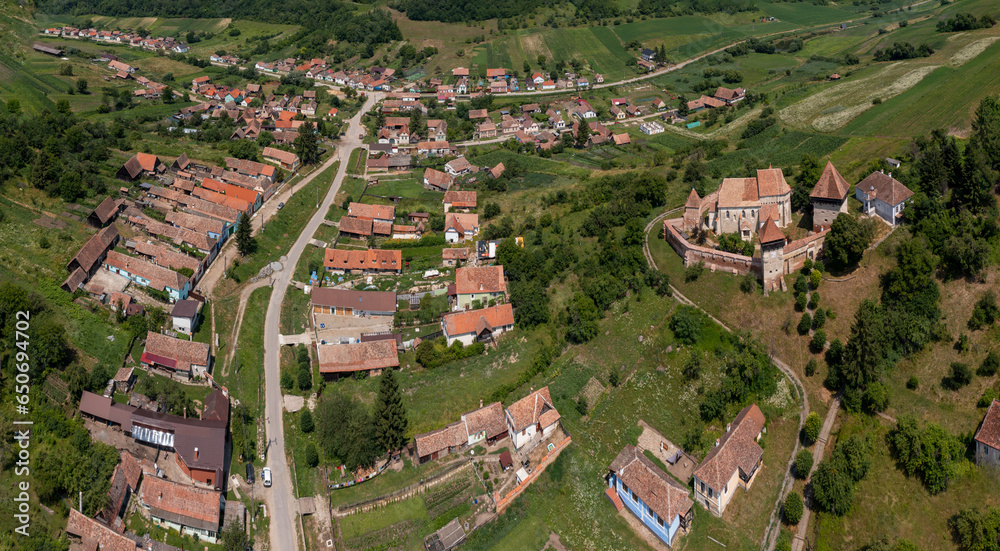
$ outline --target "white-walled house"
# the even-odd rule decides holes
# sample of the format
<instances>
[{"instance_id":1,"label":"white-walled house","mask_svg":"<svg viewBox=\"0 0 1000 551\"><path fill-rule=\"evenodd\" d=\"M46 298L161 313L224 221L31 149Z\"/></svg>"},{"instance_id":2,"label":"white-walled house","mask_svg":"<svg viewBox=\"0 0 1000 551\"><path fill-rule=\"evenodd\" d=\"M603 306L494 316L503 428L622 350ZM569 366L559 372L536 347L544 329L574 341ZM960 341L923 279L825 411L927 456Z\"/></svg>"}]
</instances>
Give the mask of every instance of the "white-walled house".
<instances>
[{"instance_id":1,"label":"white-walled house","mask_svg":"<svg viewBox=\"0 0 1000 551\"><path fill-rule=\"evenodd\" d=\"M727 430L693 473L693 485L695 492L695 501L699 502L715 515L721 517L738 486L749 490L762 463L763 451L758 442L767 419L755 403L741 410L732 423L727 426Z\"/></svg>"},{"instance_id":2,"label":"white-walled house","mask_svg":"<svg viewBox=\"0 0 1000 551\"><path fill-rule=\"evenodd\" d=\"M475 310L471 310L445 315L442 320L441 325L445 337L449 346L457 341L466 346L479 342L490 342L494 340L500 335L514 328L514 320L512 306L508 303Z\"/></svg>"},{"instance_id":3,"label":"white-walled house","mask_svg":"<svg viewBox=\"0 0 1000 551\"><path fill-rule=\"evenodd\" d=\"M520 449L540 434L542 438L549 437L558 425L560 415L553 405L547 386L532 392L527 396L509 406L506 411L506 417L509 433L516 449Z\"/></svg>"},{"instance_id":4,"label":"white-walled house","mask_svg":"<svg viewBox=\"0 0 1000 551\"><path fill-rule=\"evenodd\" d=\"M981 466L987 465L1000 469L1000 401L994 400L989 407L982 423L976 433L974 439L976 444L975 451L976 463Z\"/></svg>"},{"instance_id":5,"label":"white-walled house","mask_svg":"<svg viewBox=\"0 0 1000 551\"><path fill-rule=\"evenodd\" d=\"M856 185L856 197L862 204L862 212L870 216L877 215L891 225L895 225L900 222L905 203L911 199L914 193L901 183L891 176L891 171L888 175L881 171L876 171Z\"/></svg>"}]
</instances>

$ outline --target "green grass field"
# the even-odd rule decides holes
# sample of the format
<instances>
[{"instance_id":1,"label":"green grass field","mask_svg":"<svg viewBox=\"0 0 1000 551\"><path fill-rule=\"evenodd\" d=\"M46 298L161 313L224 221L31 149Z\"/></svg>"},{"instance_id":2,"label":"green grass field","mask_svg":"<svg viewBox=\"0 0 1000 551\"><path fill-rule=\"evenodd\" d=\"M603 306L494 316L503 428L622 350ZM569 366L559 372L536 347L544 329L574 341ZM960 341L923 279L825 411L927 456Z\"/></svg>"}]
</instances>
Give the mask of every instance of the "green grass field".
<instances>
[{"instance_id":1,"label":"green grass field","mask_svg":"<svg viewBox=\"0 0 1000 551\"><path fill-rule=\"evenodd\" d=\"M548 59L577 60L592 64L591 69L595 72L613 75L621 73L625 63L631 56L621 45L607 27L581 27L538 30L532 29L518 31L517 40L524 58L533 64L539 55L545 55Z\"/></svg>"}]
</instances>

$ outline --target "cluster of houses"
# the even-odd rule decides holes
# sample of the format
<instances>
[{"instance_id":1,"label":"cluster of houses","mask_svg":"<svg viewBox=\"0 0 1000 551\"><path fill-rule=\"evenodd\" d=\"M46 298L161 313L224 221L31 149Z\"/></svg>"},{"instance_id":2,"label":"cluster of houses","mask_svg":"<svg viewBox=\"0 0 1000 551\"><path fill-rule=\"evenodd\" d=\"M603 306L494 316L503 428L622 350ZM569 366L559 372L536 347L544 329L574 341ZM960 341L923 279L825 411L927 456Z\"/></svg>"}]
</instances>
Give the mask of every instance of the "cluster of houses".
<instances>
[{"instance_id":1,"label":"cluster of houses","mask_svg":"<svg viewBox=\"0 0 1000 551\"><path fill-rule=\"evenodd\" d=\"M495 402L462 415L458 421L436 430L416 435L414 439L415 450L419 463L435 460L479 444L493 446L509 438L517 451L547 439L559 425L561 417L553 403L547 386L537 390L533 390L525 397L512 404L505 410L500 402Z\"/></svg>"},{"instance_id":2,"label":"cluster of houses","mask_svg":"<svg viewBox=\"0 0 1000 551\"><path fill-rule=\"evenodd\" d=\"M129 510L145 509L144 514L155 524L209 543L216 543L222 527L230 523L245 525L246 511L242 503L226 500L224 490L229 413L229 398L223 391L213 390L207 398L199 416L178 416L115 402L112 398L84 391L79 402L81 415L99 424L114 427L133 439L139 459L128 450L121 450L121 461L113 472L106 506L91 518L71 508L67 531L72 543L83 549L110 549L132 551L152 549L170 551L178 548L127 532L126 526ZM169 468L172 474L169 481L164 472ZM169 466L162 461L171 461L175 465Z\"/></svg>"},{"instance_id":3,"label":"cluster of houses","mask_svg":"<svg viewBox=\"0 0 1000 551\"><path fill-rule=\"evenodd\" d=\"M757 405L753 404L741 410L690 476L694 495L686 484L682 484L647 457L645 451L632 445L625 446L609 467L604 479L607 485L605 494L617 511L627 510L638 518L652 533L669 547L676 545L677 535L689 533L692 525L694 503L698 503L720 518L739 487L748 492L763 463L763 448L758 443L765 431L766 419Z\"/></svg>"},{"instance_id":4,"label":"cluster of houses","mask_svg":"<svg viewBox=\"0 0 1000 551\"><path fill-rule=\"evenodd\" d=\"M119 296L90 281L100 268L128 279L125 286L134 285L161 292L172 302L187 299L227 238L233 234L241 217L253 215L277 188L277 166L227 157L225 168L191 162L184 153L168 165L155 155L139 152L122 165L117 174L120 180L131 182L144 178L155 179L159 185L143 183L144 196L138 200L106 198L88 217L88 223L101 229L87 241L67 266L69 275L61 287L71 293L81 288L102 302L110 301L115 309L124 298L126 313L136 313L130 310L134 297ZM298 159L290 152L265 147L264 157L277 165L297 165ZM138 235L122 242L115 221L131 227Z\"/></svg>"},{"instance_id":5,"label":"cluster of houses","mask_svg":"<svg viewBox=\"0 0 1000 551\"><path fill-rule=\"evenodd\" d=\"M692 112L708 109L732 106L745 99L746 95L746 91L742 88L731 89L724 87L718 87L713 96L703 95L697 99L687 102L687 109Z\"/></svg>"},{"instance_id":6,"label":"cluster of houses","mask_svg":"<svg viewBox=\"0 0 1000 551\"><path fill-rule=\"evenodd\" d=\"M253 68L261 72L282 75L286 75L295 72L304 74L306 78L367 91L382 90L389 90L391 82L395 80L395 69L380 67L373 67L366 71L354 70L349 71L335 70L323 59L298 60L294 58L287 58L273 62L257 62Z\"/></svg>"},{"instance_id":7,"label":"cluster of houses","mask_svg":"<svg viewBox=\"0 0 1000 551\"><path fill-rule=\"evenodd\" d=\"M112 44L121 44L153 51L164 51L184 54L189 51L189 46L173 37L146 37L134 32L115 30L99 30L92 28L82 29L66 26L62 27L47 28L40 31L43 35L63 38L91 40L98 42Z\"/></svg>"}]
</instances>

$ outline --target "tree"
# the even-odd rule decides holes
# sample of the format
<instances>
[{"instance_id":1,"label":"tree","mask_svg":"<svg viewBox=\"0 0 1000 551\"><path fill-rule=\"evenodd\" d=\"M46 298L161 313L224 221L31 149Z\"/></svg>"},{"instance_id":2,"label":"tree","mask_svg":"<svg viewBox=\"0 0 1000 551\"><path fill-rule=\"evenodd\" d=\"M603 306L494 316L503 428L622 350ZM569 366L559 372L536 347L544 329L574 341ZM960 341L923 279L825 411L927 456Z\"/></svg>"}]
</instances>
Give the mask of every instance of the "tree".
<instances>
[{"instance_id":1,"label":"tree","mask_svg":"<svg viewBox=\"0 0 1000 551\"><path fill-rule=\"evenodd\" d=\"M311 122L307 121L298 128L298 135L294 141L294 148L302 163L307 164L315 164L319 159L319 150L318 137Z\"/></svg>"},{"instance_id":2,"label":"tree","mask_svg":"<svg viewBox=\"0 0 1000 551\"><path fill-rule=\"evenodd\" d=\"M800 335L804 335L808 334L813 322L811 315L807 312L804 312L797 326L797 330Z\"/></svg>"},{"instance_id":3,"label":"tree","mask_svg":"<svg viewBox=\"0 0 1000 551\"><path fill-rule=\"evenodd\" d=\"M822 427L823 421L817 412L811 412L807 417L802 431L805 442L812 443L818 440Z\"/></svg>"},{"instance_id":4,"label":"tree","mask_svg":"<svg viewBox=\"0 0 1000 551\"><path fill-rule=\"evenodd\" d=\"M981 365L977 371L977 375L984 377L991 377L997 373L998 369L1000 369L1000 355L998 355L996 351L990 351L984 359Z\"/></svg>"},{"instance_id":5,"label":"tree","mask_svg":"<svg viewBox=\"0 0 1000 551\"><path fill-rule=\"evenodd\" d=\"M700 352L696 350L692 350L683 367L683 373L688 380L695 380L700 378L702 366L702 356Z\"/></svg>"},{"instance_id":6,"label":"tree","mask_svg":"<svg viewBox=\"0 0 1000 551\"><path fill-rule=\"evenodd\" d=\"M897 426L889 434L890 446L900 469L909 476L917 476L927 488L930 493L935 494L946 490L950 480L958 475L958 467L964 458L965 446L961 438L950 434L937 424L931 423L920 429L915 418L911 416L903 416L897 422Z\"/></svg>"},{"instance_id":7,"label":"tree","mask_svg":"<svg viewBox=\"0 0 1000 551\"><path fill-rule=\"evenodd\" d=\"M991 290L987 290L976 303L968 323L969 330L978 330L993 325L1000 316L1000 309L997 305L996 294Z\"/></svg>"},{"instance_id":8,"label":"tree","mask_svg":"<svg viewBox=\"0 0 1000 551\"><path fill-rule=\"evenodd\" d=\"M312 386L312 375L309 369L300 367L297 374L297 380L298 386L300 390L309 390Z\"/></svg>"},{"instance_id":9,"label":"tree","mask_svg":"<svg viewBox=\"0 0 1000 551\"><path fill-rule=\"evenodd\" d=\"M807 478L812 468L814 461L812 453L806 449L802 449L797 454L794 461L794 474L796 478L803 479Z\"/></svg>"},{"instance_id":10,"label":"tree","mask_svg":"<svg viewBox=\"0 0 1000 551\"><path fill-rule=\"evenodd\" d=\"M876 413L884 411L887 409L889 401L889 393L887 387L882 383L878 381L874 381L868 385L864 392L863 399L864 406L870 411Z\"/></svg>"},{"instance_id":11,"label":"tree","mask_svg":"<svg viewBox=\"0 0 1000 551\"><path fill-rule=\"evenodd\" d=\"M406 440L405 435L408 425L399 385L392 368L385 368L379 380L379 391L375 407L375 440L379 451L393 451L401 449L405 444Z\"/></svg>"},{"instance_id":12,"label":"tree","mask_svg":"<svg viewBox=\"0 0 1000 551\"><path fill-rule=\"evenodd\" d=\"M601 313L591 297L582 293L576 293L566 309L567 332L566 337L570 342L578 344L587 342L596 336L598 331L598 321L601 317Z\"/></svg>"},{"instance_id":13,"label":"tree","mask_svg":"<svg viewBox=\"0 0 1000 551\"><path fill-rule=\"evenodd\" d=\"M305 456L306 462L309 467L316 467L319 462L319 458L318 451L316 446L313 442L309 442L305 450Z\"/></svg>"},{"instance_id":14,"label":"tree","mask_svg":"<svg viewBox=\"0 0 1000 551\"><path fill-rule=\"evenodd\" d=\"M87 93L88 89L88 84L87 80L83 78L78 78L75 84L76 89L79 93L83 94Z\"/></svg>"},{"instance_id":15,"label":"tree","mask_svg":"<svg viewBox=\"0 0 1000 551\"><path fill-rule=\"evenodd\" d=\"M256 241L251 232L251 223L248 215L242 214L238 223L235 236L238 250L241 256L246 256L252 254L256 248Z\"/></svg>"},{"instance_id":16,"label":"tree","mask_svg":"<svg viewBox=\"0 0 1000 551\"><path fill-rule=\"evenodd\" d=\"M950 368L950 374L942 379L942 386L949 390L956 391L971 383L973 375L972 371L967 364L959 362L952 362Z\"/></svg>"},{"instance_id":17,"label":"tree","mask_svg":"<svg viewBox=\"0 0 1000 551\"><path fill-rule=\"evenodd\" d=\"M887 369L890 362L891 345L889 332L886 327L884 311L878 303L870 299L866 299L859 305L847 344L844 348L843 361L836 370L831 369L839 383L852 388L863 388L870 382L878 380Z\"/></svg>"},{"instance_id":18,"label":"tree","mask_svg":"<svg viewBox=\"0 0 1000 551\"><path fill-rule=\"evenodd\" d=\"M6 108L9 113L13 115L19 115L21 112L21 105L18 99L12 98L7 101Z\"/></svg>"},{"instance_id":19,"label":"tree","mask_svg":"<svg viewBox=\"0 0 1000 551\"><path fill-rule=\"evenodd\" d=\"M795 491L791 491L787 496L784 502L782 512L785 523L791 526L797 525L801 519L804 511L804 503L800 494Z\"/></svg>"},{"instance_id":20,"label":"tree","mask_svg":"<svg viewBox=\"0 0 1000 551\"><path fill-rule=\"evenodd\" d=\"M840 472L832 460L824 460L818 466L811 479L811 484L813 501L820 510L841 516L847 513L853 502L853 481L847 476Z\"/></svg>"},{"instance_id":21,"label":"tree","mask_svg":"<svg viewBox=\"0 0 1000 551\"><path fill-rule=\"evenodd\" d=\"M244 551L253 545L253 541L243 528L242 523L234 522L230 522L224 526L221 532L219 532L218 537L222 542L222 549L225 551Z\"/></svg>"},{"instance_id":22,"label":"tree","mask_svg":"<svg viewBox=\"0 0 1000 551\"><path fill-rule=\"evenodd\" d=\"M500 215L501 210L498 204L494 202L489 202L484 205L483 216L485 220L490 220Z\"/></svg>"},{"instance_id":23,"label":"tree","mask_svg":"<svg viewBox=\"0 0 1000 551\"><path fill-rule=\"evenodd\" d=\"M869 225L861 222L852 215L841 213L833 222L824 244L826 254L833 262L843 268L854 267L861 259L865 250L870 244L872 237L872 230Z\"/></svg>"},{"instance_id":24,"label":"tree","mask_svg":"<svg viewBox=\"0 0 1000 551\"><path fill-rule=\"evenodd\" d=\"M682 305L677 310L670 320L669 327L678 341L684 344L693 345L700 339L702 326L704 325L704 316L695 307Z\"/></svg>"},{"instance_id":25,"label":"tree","mask_svg":"<svg viewBox=\"0 0 1000 551\"><path fill-rule=\"evenodd\" d=\"M255 142L248 140L238 140L230 142L228 149L231 157L255 161L260 161L260 151L259 147Z\"/></svg>"},{"instance_id":26,"label":"tree","mask_svg":"<svg viewBox=\"0 0 1000 551\"><path fill-rule=\"evenodd\" d=\"M996 551L1000 545L997 540L1000 536L1000 508L992 507L984 510L978 508L964 509L950 519L948 523L962 549L966 551Z\"/></svg>"},{"instance_id":27,"label":"tree","mask_svg":"<svg viewBox=\"0 0 1000 551\"><path fill-rule=\"evenodd\" d=\"M300 427L303 433L312 433L315 427L313 417L308 407L304 407L300 416Z\"/></svg>"},{"instance_id":28,"label":"tree","mask_svg":"<svg viewBox=\"0 0 1000 551\"><path fill-rule=\"evenodd\" d=\"M795 179L795 184L792 191L791 203L793 208L799 211L806 212L809 208L811 204L810 195L814 187L822 174L823 168L818 157L811 153L805 153L800 164L800 170Z\"/></svg>"}]
</instances>

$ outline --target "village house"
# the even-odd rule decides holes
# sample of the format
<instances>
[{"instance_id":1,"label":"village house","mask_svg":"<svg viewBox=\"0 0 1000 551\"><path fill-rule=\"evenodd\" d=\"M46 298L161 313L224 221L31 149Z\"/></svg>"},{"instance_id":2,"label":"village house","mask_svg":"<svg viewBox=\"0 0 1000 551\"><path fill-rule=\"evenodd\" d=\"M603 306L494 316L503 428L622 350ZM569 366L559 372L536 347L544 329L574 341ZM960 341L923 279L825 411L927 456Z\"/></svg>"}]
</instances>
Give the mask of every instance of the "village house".
<instances>
[{"instance_id":1,"label":"village house","mask_svg":"<svg viewBox=\"0 0 1000 551\"><path fill-rule=\"evenodd\" d=\"M479 231L479 227L478 214L460 213L447 213L445 222L444 235L447 243L458 243L475 237Z\"/></svg>"},{"instance_id":2,"label":"village house","mask_svg":"<svg viewBox=\"0 0 1000 551\"><path fill-rule=\"evenodd\" d=\"M981 466L989 466L1000 470L1000 401L994 399L988 408L985 416L974 437L976 463Z\"/></svg>"},{"instance_id":3,"label":"village house","mask_svg":"<svg viewBox=\"0 0 1000 551\"><path fill-rule=\"evenodd\" d=\"M184 377L189 380L193 378L204 378L211 366L212 360L209 344L179 339L158 333L150 330L147 334L144 350L140 358L141 365L151 368L158 368Z\"/></svg>"},{"instance_id":4,"label":"village house","mask_svg":"<svg viewBox=\"0 0 1000 551\"><path fill-rule=\"evenodd\" d=\"M479 140L484 139L493 138L497 136L497 129L496 124L489 120L487 120L478 124L474 133L473 139Z\"/></svg>"},{"instance_id":5,"label":"village house","mask_svg":"<svg viewBox=\"0 0 1000 551\"><path fill-rule=\"evenodd\" d=\"M226 168L241 174L255 178L264 178L274 183L276 174L276 170L274 166L243 159L238 159L226 156L225 160Z\"/></svg>"},{"instance_id":6,"label":"village house","mask_svg":"<svg viewBox=\"0 0 1000 551\"><path fill-rule=\"evenodd\" d=\"M442 251L442 264L447 267L455 266L460 262L464 262L468 260L469 248L444 248Z\"/></svg>"},{"instance_id":7,"label":"village house","mask_svg":"<svg viewBox=\"0 0 1000 551\"><path fill-rule=\"evenodd\" d=\"M186 298L191 289L191 285L189 279L174 271L151 263L141 259L128 256L112 250L107 253L104 263L105 268L110 272L121 275L142 286L165 292L172 302Z\"/></svg>"},{"instance_id":8,"label":"village house","mask_svg":"<svg viewBox=\"0 0 1000 551\"><path fill-rule=\"evenodd\" d=\"M300 161L299 157L294 153L271 147L265 147L262 152L262 156L264 160L270 162L290 171L295 171L299 168Z\"/></svg>"},{"instance_id":9,"label":"village house","mask_svg":"<svg viewBox=\"0 0 1000 551\"><path fill-rule=\"evenodd\" d=\"M550 436L559 423L560 415L554 406L547 386L536 391L532 390L529 395L510 405L506 411L506 421L509 433L515 448L520 449L530 443L538 441L537 436L543 439Z\"/></svg>"},{"instance_id":10,"label":"village house","mask_svg":"<svg viewBox=\"0 0 1000 551\"><path fill-rule=\"evenodd\" d=\"M690 498L690 491L665 472L644 455L643 451L632 445L626 445L609 467L609 473L605 477L609 487L605 493L620 512L625 506L650 530L669 547L673 547L677 535L681 532L687 533L690 529L693 518L693 502Z\"/></svg>"},{"instance_id":11,"label":"village house","mask_svg":"<svg viewBox=\"0 0 1000 551\"><path fill-rule=\"evenodd\" d=\"M477 205L477 191L456 191L447 191L444 195L443 201L444 207L444 212L447 213L453 210L457 211L466 212L476 209Z\"/></svg>"},{"instance_id":12,"label":"village house","mask_svg":"<svg viewBox=\"0 0 1000 551\"><path fill-rule=\"evenodd\" d=\"M153 523L176 531L182 534L194 536L201 541L216 544L226 506L225 496L220 492L177 483L156 477L149 477L143 482L140 493L142 506L149 511L149 516Z\"/></svg>"},{"instance_id":13,"label":"village house","mask_svg":"<svg viewBox=\"0 0 1000 551\"><path fill-rule=\"evenodd\" d=\"M452 154L457 150L447 141L423 141L417 143L417 150L418 154L429 157L442 156Z\"/></svg>"},{"instance_id":14,"label":"village house","mask_svg":"<svg viewBox=\"0 0 1000 551\"><path fill-rule=\"evenodd\" d=\"M480 401L481 408L462 415L459 421L450 424L442 428L416 435L414 441L418 464L441 458L449 454L483 442L490 447L508 436L503 407L500 402L495 402L483 407Z\"/></svg>"},{"instance_id":15,"label":"village house","mask_svg":"<svg viewBox=\"0 0 1000 551\"><path fill-rule=\"evenodd\" d=\"M688 110L693 112L702 110L708 108L718 108L726 106L725 102L716 98L703 95L699 98L688 102L687 104Z\"/></svg>"},{"instance_id":16,"label":"village house","mask_svg":"<svg viewBox=\"0 0 1000 551\"><path fill-rule=\"evenodd\" d=\"M452 160L445 164L445 171L452 176L459 176L474 171L475 169L464 156Z\"/></svg>"},{"instance_id":17,"label":"village house","mask_svg":"<svg viewBox=\"0 0 1000 551\"><path fill-rule=\"evenodd\" d=\"M453 178L450 174L431 168L426 168L423 177L423 182L425 187L433 191L446 191L451 187L454 182Z\"/></svg>"},{"instance_id":18,"label":"village house","mask_svg":"<svg viewBox=\"0 0 1000 551\"><path fill-rule=\"evenodd\" d=\"M490 177L495 179L500 177L505 171L505 167L502 162L487 170L487 175Z\"/></svg>"},{"instance_id":19,"label":"village house","mask_svg":"<svg viewBox=\"0 0 1000 551\"><path fill-rule=\"evenodd\" d=\"M326 270L335 273L368 274L388 273L393 274L401 274L402 268L402 256L400 250L382 250L378 249L354 250L331 249L327 247L324 258L324 266Z\"/></svg>"},{"instance_id":20,"label":"village house","mask_svg":"<svg viewBox=\"0 0 1000 551\"><path fill-rule=\"evenodd\" d=\"M137 551L143 549L136 542L91 518L86 516L74 508L70 508L66 531L72 549L95 549L119 551Z\"/></svg>"},{"instance_id":21,"label":"village house","mask_svg":"<svg viewBox=\"0 0 1000 551\"><path fill-rule=\"evenodd\" d=\"M390 205L380 205L351 202L348 207L348 215L352 217L382 222L392 223L395 218L395 207Z\"/></svg>"},{"instance_id":22,"label":"village house","mask_svg":"<svg viewBox=\"0 0 1000 551\"><path fill-rule=\"evenodd\" d=\"M139 241L135 243L134 252L141 258L149 260L155 264L175 271L182 272L182 275L187 275L187 269L192 273L189 277L192 286L200 279L205 263L198 259L183 253L178 252L161 243L151 243L147 241Z\"/></svg>"},{"instance_id":23,"label":"village house","mask_svg":"<svg viewBox=\"0 0 1000 551\"><path fill-rule=\"evenodd\" d=\"M758 443L766 422L764 415L755 403L742 409L731 424L727 424L727 430L708 453L693 473L693 485L697 500L715 515L721 517L738 487L749 490L762 463L763 450Z\"/></svg>"},{"instance_id":24,"label":"village house","mask_svg":"<svg viewBox=\"0 0 1000 551\"><path fill-rule=\"evenodd\" d=\"M393 316L397 309L396 296L394 292L368 291L357 291L323 287L313 289L311 295L313 322L316 326L316 316L321 314L353 316L358 317Z\"/></svg>"},{"instance_id":25,"label":"village house","mask_svg":"<svg viewBox=\"0 0 1000 551\"><path fill-rule=\"evenodd\" d=\"M188 299L176 301L171 313L173 331L188 335L192 335L198 323L201 302L195 300Z\"/></svg>"},{"instance_id":26,"label":"village house","mask_svg":"<svg viewBox=\"0 0 1000 551\"><path fill-rule=\"evenodd\" d=\"M442 330L449 346L455 342L461 342L465 347L478 342L485 343L492 343L500 335L513 329L514 323L513 311L510 304L501 304L476 310L469 310L445 315L442 319L441 324Z\"/></svg>"},{"instance_id":27,"label":"village house","mask_svg":"<svg viewBox=\"0 0 1000 551\"><path fill-rule=\"evenodd\" d=\"M464 267L456 269L456 282L453 289L449 286L448 294L452 304L452 311L471 310L474 302L478 300L481 305L486 306L490 301L505 302L506 294L506 281L502 266L485 266L481 267Z\"/></svg>"},{"instance_id":28,"label":"village house","mask_svg":"<svg viewBox=\"0 0 1000 551\"><path fill-rule=\"evenodd\" d=\"M317 345L317 355L320 373L330 379L335 379L341 376L347 376L360 371L366 372L370 376L379 376L383 369L399 366L397 346L395 340L378 340L374 341L346 344L337 344Z\"/></svg>"},{"instance_id":29,"label":"village house","mask_svg":"<svg viewBox=\"0 0 1000 551\"><path fill-rule=\"evenodd\" d=\"M221 242L235 231L234 225L228 224L222 220L206 216L180 211L170 211L166 213L165 221L175 227L182 228L197 232L205 235L209 238Z\"/></svg>"},{"instance_id":30,"label":"village house","mask_svg":"<svg viewBox=\"0 0 1000 551\"><path fill-rule=\"evenodd\" d=\"M447 141L447 122L439 119L431 119L426 122L428 133L428 140L442 142Z\"/></svg>"},{"instance_id":31,"label":"village house","mask_svg":"<svg viewBox=\"0 0 1000 551\"><path fill-rule=\"evenodd\" d=\"M723 87L718 87L714 95L715 99L725 102L726 105L734 105L745 98L745 90L741 88L731 89Z\"/></svg>"},{"instance_id":32,"label":"village house","mask_svg":"<svg viewBox=\"0 0 1000 551\"><path fill-rule=\"evenodd\" d=\"M411 225L401 225L393 224L392 229L392 238L396 239L413 240L420 239L423 233L424 227L422 224L417 226Z\"/></svg>"},{"instance_id":33,"label":"village house","mask_svg":"<svg viewBox=\"0 0 1000 551\"><path fill-rule=\"evenodd\" d=\"M831 228L833 221L839 214L848 212L848 205L847 201L850 189L850 185L840 174L829 160L810 195L813 212L813 231L820 231Z\"/></svg>"},{"instance_id":34,"label":"village house","mask_svg":"<svg viewBox=\"0 0 1000 551\"><path fill-rule=\"evenodd\" d=\"M856 198L862 202L862 213L871 216L876 215L892 226L900 223L905 203L913 197L914 193L900 182L892 177L892 173L886 174L881 170L873 173L856 185Z\"/></svg>"},{"instance_id":35,"label":"village house","mask_svg":"<svg viewBox=\"0 0 1000 551\"><path fill-rule=\"evenodd\" d=\"M121 460L116 466L111 476L107 506L95 515L96 519L119 533L124 531L123 517L125 516L130 498L136 491L143 474L141 466L136 458L126 451L122 449L120 453Z\"/></svg>"},{"instance_id":36,"label":"village house","mask_svg":"<svg viewBox=\"0 0 1000 551\"><path fill-rule=\"evenodd\" d=\"M72 293L82 286L102 265L107 255L119 241L119 234L117 228L112 225L102 229L85 243L67 265L67 270L71 273L60 287L66 291Z\"/></svg>"},{"instance_id":37,"label":"village house","mask_svg":"<svg viewBox=\"0 0 1000 551\"><path fill-rule=\"evenodd\" d=\"M648 48L644 48L641 52L641 58L646 61L650 62L654 61L656 57L656 52Z\"/></svg>"},{"instance_id":38,"label":"village house","mask_svg":"<svg viewBox=\"0 0 1000 551\"><path fill-rule=\"evenodd\" d=\"M116 173L116 178L120 180L129 182L134 181L141 176L158 176L167 170L166 166L157 156L145 153L137 153L126 162Z\"/></svg>"},{"instance_id":39,"label":"village house","mask_svg":"<svg viewBox=\"0 0 1000 551\"><path fill-rule=\"evenodd\" d=\"M124 200L115 200L108 196L88 215L87 222L92 226L98 228L103 228L113 221L124 208Z\"/></svg>"}]
</instances>

